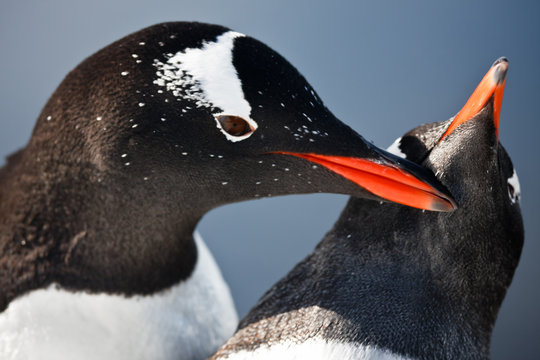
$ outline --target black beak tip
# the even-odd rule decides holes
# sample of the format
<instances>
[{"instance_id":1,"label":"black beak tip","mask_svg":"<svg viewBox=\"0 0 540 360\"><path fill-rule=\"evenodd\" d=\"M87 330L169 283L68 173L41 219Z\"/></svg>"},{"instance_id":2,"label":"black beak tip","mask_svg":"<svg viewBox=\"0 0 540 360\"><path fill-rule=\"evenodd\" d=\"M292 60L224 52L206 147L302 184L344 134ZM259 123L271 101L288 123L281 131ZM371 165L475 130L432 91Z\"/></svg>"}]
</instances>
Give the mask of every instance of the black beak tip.
<instances>
[{"instance_id":1,"label":"black beak tip","mask_svg":"<svg viewBox=\"0 0 540 360\"><path fill-rule=\"evenodd\" d=\"M497 84L501 84L505 80L509 64L509 60L505 57L501 57L498 59L493 63L492 68L495 68L494 75L495 80Z\"/></svg>"},{"instance_id":2,"label":"black beak tip","mask_svg":"<svg viewBox=\"0 0 540 360\"><path fill-rule=\"evenodd\" d=\"M448 197L442 201L438 202L434 202L432 205L432 211L445 212L451 212L456 211L458 207L456 203L451 197Z\"/></svg>"},{"instance_id":3,"label":"black beak tip","mask_svg":"<svg viewBox=\"0 0 540 360\"><path fill-rule=\"evenodd\" d=\"M509 63L509 60L507 58L503 56L503 57L498 58L492 65L492 67L500 63Z\"/></svg>"},{"instance_id":4,"label":"black beak tip","mask_svg":"<svg viewBox=\"0 0 540 360\"><path fill-rule=\"evenodd\" d=\"M458 207L456 202L450 193L437 179L434 174L419 165L415 163L397 156L382 149L377 149L378 153L386 160L398 165L418 178L430 184L439 194L439 199L432 202L430 210L432 211L445 212L451 212L457 209Z\"/></svg>"}]
</instances>

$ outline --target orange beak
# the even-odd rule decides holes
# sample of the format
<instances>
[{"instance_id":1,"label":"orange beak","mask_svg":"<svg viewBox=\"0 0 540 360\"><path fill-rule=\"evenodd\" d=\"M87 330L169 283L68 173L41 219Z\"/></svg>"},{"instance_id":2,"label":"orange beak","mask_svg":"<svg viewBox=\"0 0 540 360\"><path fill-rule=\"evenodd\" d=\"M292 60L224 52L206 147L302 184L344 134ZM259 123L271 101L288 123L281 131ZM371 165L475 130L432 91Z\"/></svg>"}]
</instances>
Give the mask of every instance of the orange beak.
<instances>
[{"instance_id":1,"label":"orange beak","mask_svg":"<svg viewBox=\"0 0 540 360\"><path fill-rule=\"evenodd\" d=\"M495 62L481 81L462 109L457 114L448 128L439 141L440 141L455 130L461 124L471 119L483 109L489 100L493 99L493 116L498 140L500 113L505 85L506 75L508 68L508 60L504 57L495 61Z\"/></svg>"},{"instance_id":2,"label":"orange beak","mask_svg":"<svg viewBox=\"0 0 540 360\"><path fill-rule=\"evenodd\" d=\"M452 199L431 185L416 177L407 170L401 169L395 164L376 162L364 159L339 156L320 155L311 153L307 154L284 152L276 152L282 154L296 156L318 164L340 175L382 198L398 203L416 208L434 211L452 211L457 207Z\"/></svg>"}]
</instances>

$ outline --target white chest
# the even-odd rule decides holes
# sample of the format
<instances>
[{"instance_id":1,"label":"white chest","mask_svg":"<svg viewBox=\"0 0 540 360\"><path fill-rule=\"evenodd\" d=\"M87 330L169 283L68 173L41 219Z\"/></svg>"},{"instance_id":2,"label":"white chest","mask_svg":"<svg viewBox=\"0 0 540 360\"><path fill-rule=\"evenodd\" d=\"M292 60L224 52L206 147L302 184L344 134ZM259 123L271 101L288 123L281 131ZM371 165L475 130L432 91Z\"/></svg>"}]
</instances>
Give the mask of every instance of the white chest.
<instances>
[{"instance_id":1,"label":"white chest","mask_svg":"<svg viewBox=\"0 0 540 360\"><path fill-rule=\"evenodd\" d=\"M196 267L190 278L162 292L149 296L139 296L127 298L122 296L99 294L73 293L54 286L32 292L12 302L0 316L0 360L23 359L57 360L66 359L193 359L204 358L212 353L234 333L238 320L230 292L210 252L200 237L195 233L195 238L199 255Z\"/></svg>"},{"instance_id":2,"label":"white chest","mask_svg":"<svg viewBox=\"0 0 540 360\"><path fill-rule=\"evenodd\" d=\"M275 359L286 360L411 360L411 359L371 346L366 346L359 344L353 344L334 341L329 341L318 338L314 338L303 342L297 343L293 339L266 346L263 346L253 351L240 351L226 358L229 360L271 360Z\"/></svg>"}]
</instances>

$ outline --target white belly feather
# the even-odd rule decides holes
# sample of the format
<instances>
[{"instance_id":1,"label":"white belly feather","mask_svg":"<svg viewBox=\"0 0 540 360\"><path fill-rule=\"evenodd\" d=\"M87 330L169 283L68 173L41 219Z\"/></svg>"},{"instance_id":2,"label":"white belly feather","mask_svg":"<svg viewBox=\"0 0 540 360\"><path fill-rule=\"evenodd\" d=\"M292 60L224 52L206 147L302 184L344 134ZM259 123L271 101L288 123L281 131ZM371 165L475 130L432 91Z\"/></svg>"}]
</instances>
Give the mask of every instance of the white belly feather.
<instances>
[{"instance_id":1,"label":"white belly feather","mask_svg":"<svg viewBox=\"0 0 540 360\"><path fill-rule=\"evenodd\" d=\"M238 320L230 292L210 252L198 234L194 234L198 252L198 261L190 278L166 290L150 296L125 297L116 295L77 293L64 290L54 285L47 288L33 291L13 301L0 316L0 360L33 359L47 360L78 359L181 359L204 358L210 355L234 333Z\"/></svg>"},{"instance_id":2,"label":"white belly feather","mask_svg":"<svg viewBox=\"0 0 540 360\"><path fill-rule=\"evenodd\" d=\"M272 360L276 359L283 360L412 360L410 359L376 347L335 341L330 341L319 338L314 338L306 341L298 343L292 339L273 344L260 347L252 351L243 350L232 354L227 357L228 360Z\"/></svg>"}]
</instances>

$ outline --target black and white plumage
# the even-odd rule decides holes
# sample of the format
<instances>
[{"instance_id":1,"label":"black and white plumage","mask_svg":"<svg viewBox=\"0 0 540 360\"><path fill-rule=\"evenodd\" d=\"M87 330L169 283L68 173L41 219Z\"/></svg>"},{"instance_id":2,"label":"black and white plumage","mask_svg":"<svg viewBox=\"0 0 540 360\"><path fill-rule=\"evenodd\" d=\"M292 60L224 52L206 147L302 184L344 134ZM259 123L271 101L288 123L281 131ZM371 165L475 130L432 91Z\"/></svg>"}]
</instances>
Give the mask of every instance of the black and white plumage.
<instances>
[{"instance_id":1,"label":"black and white plumage","mask_svg":"<svg viewBox=\"0 0 540 360\"><path fill-rule=\"evenodd\" d=\"M64 79L41 112L28 146L10 157L0 173L0 358L38 358L190 359L208 356L233 332L238 320L229 291L209 251L193 231L200 218L210 209L232 202L291 193L333 192L399 201L402 194L413 194L421 200L410 205L445 211L453 209L453 201L429 171L375 148L332 115L303 77L281 56L257 40L220 26L196 23L166 23L144 29L115 42L85 60ZM382 189L374 181L368 186L361 166L343 164L360 160L379 170L389 170L394 175L370 174L374 178L387 180ZM329 169L329 155L342 162ZM402 192L386 196L384 192L396 186Z\"/></svg>"},{"instance_id":2,"label":"black and white plumage","mask_svg":"<svg viewBox=\"0 0 540 360\"><path fill-rule=\"evenodd\" d=\"M237 332L212 359L404 359L487 359L492 329L500 306L518 263L523 243L523 227L519 203L519 183L510 158L498 140L499 114L508 63L503 57L494 64L462 110L451 120L418 126L392 144L391 149L433 171L437 177L454 195L459 208L452 213L433 213L382 203L375 203L355 198L351 199L333 228L311 254L268 291L241 322Z\"/></svg>"}]
</instances>

